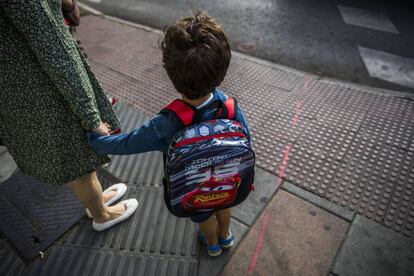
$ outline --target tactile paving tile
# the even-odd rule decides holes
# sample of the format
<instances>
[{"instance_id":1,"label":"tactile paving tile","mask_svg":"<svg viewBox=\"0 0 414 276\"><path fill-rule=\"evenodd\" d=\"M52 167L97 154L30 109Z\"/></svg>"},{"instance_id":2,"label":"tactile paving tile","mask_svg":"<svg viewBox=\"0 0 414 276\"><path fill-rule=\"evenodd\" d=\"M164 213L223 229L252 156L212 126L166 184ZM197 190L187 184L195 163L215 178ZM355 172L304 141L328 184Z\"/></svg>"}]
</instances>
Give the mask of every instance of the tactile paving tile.
<instances>
[{"instance_id":1,"label":"tactile paving tile","mask_svg":"<svg viewBox=\"0 0 414 276\"><path fill-rule=\"evenodd\" d=\"M285 149L285 154L287 150L289 153L286 158L286 166L282 163L278 164L280 174L283 170L283 178L299 186L320 196L324 196L336 172L340 168L340 163L328 157L316 156L307 148L299 144L292 144L292 146Z\"/></svg>"},{"instance_id":2,"label":"tactile paving tile","mask_svg":"<svg viewBox=\"0 0 414 276\"><path fill-rule=\"evenodd\" d=\"M409 147L408 146L408 151L413 152L414 152L414 139L413 139Z\"/></svg>"},{"instance_id":3,"label":"tactile paving tile","mask_svg":"<svg viewBox=\"0 0 414 276\"><path fill-rule=\"evenodd\" d=\"M344 91L347 89L337 84L325 83L318 78L318 77L307 75L302 80L301 84L296 87L293 91L294 98L296 103L301 105L300 111L304 117L312 119L316 119L316 115L324 108L334 106L334 102L329 102L330 99L334 99ZM339 110L344 107L339 106L338 108Z\"/></svg>"},{"instance_id":4,"label":"tactile paving tile","mask_svg":"<svg viewBox=\"0 0 414 276\"><path fill-rule=\"evenodd\" d=\"M141 55L146 52L153 50L157 51L160 56L161 53L158 46L152 41L157 40L161 37L159 34L151 32L143 32L137 33L133 27L131 31L122 31L117 34L111 34L109 38L99 43L98 45L107 49L109 49L113 52L120 53L130 57L141 56L141 58L149 58L145 61L151 62L151 56L145 55ZM89 25L85 26L88 28Z\"/></svg>"},{"instance_id":5,"label":"tactile paving tile","mask_svg":"<svg viewBox=\"0 0 414 276\"><path fill-rule=\"evenodd\" d=\"M251 132L253 143L253 147L256 153L256 161L257 165L266 170L276 174L278 173L278 167L285 155L284 151L287 145L296 141L303 131L310 123L306 120L300 120L297 124L293 124L292 121L295 117L294 113L276 111L266 113L259 121L255 121L251 128Z\"/></svg>"},{"instance_id":6,"label":"tactile paving tile","mask_svg":"<svg viewBox=\"0 0 414 276\"><path fill-rule=\"evenodd\" d=\"M373 113L379 113L384 115L391 116L397 118L406 114L413 114L414 103L413 100L396 97L388 97L373 95L373 100L370 109Z\"/></svg>"},{"instance_id":7,"label":"tactile paving tile","mask_svg":"<svg viewBox=\"0 0 414 276\"><path fill-rule=\"evenodd\" d=\"M178 218L170 214L164 203L163 192L163 188L136 187L130 185L124 198L136 198L139 203L137 211L129 220L106 231L97 233L91 227L91 220L86 218L83 219L78 227L66 235L62 240L63 245L79 246L89 248L118 250L125 252L141 254L178 256L193 259L197 258L199 249L196 232L197 230L196 224L192 223L189 219L182 218Z\"/></svg>"},{"instance_id":8,"label":"tactile paving tile","mask_svg":"<svg viewBox=\"0 0 414 276\"><path fill-rule=\"evenodd\" d=\"M336 84L326 83L322 81L317 76L307 75L302 78L302 82L291 91L298 97L306 101L309 101L316 104L322 104L326 102L335 95L335 91L338 91L342 88Z\"/></svg>"},{"instance_id":9,"label":"tactile paving tile","mask_svg":"<svg viewBox=\"0 0 414 276\"><path fill-rule=\"evenodd\" d=\"M160 186L163 175L163 164L162 153L158 152L148 152L148 153L119 156L114 155L110 157L112 160L106 170L124 182L127 182L131 185L141 185ZM135 128L139 127L150 118L149 117L137 111L127 104L120 102L115 107L115 109L121 122L122 132L129 132Z\"/></svg>"},{"instance_id":10,"label":"tactile paving tile","mask_svg":"<svg viewBox=\"0 0 414 276\"><path fill-rule=\"evenodd\" d=\"M331 125L329 126L324 125L319 123L315 124L310 124L305 127L301 135L296 143L301 145L309 151L310 151L312 155L322 158L330 158L339 161L343 159L356 134L355 132L350 131L345 128L337 127Z\"/></svg>"},{"instance_id":11,"label":"tactile paving tile","mask_svg":"<svg viewBox=\"0 0 414 276\"><path fill-rule=\"evenodd\" d=\"M135 40L130 41L128 37L128 42L122 46L115 49L116 56L121 56L123 61L130 65L132 65L140 63L146 67L151 67L151 65L157 65L157 68L162 62L162 52L158 46L158 45L153 43L154 39L161 39L160 35L150 36L143 44L141 41L143 38L137 36L136 39L138 39L139 43ZM114 61L113 56L107 55L103 61L103 63L107 62L109 59ZM134 70L131 70L130 73L135 74ZM104 46L107 42L99 44ZM130 69L134 69L132 66Z\"/></svg>"},{"instance_id":12,"label":"tactile paving tile","mask_svg":"<svg viewBox=\"0 0 414 276\"><path fill-rule=\"evenodd\" d=\"M237 98L242 105L252 108L260 101L260 109L255 108L259 112L271 110L279 110L287 106L294 108L295 100L290 93L275 86L270 85L266 83L256 83L250 82L244 79L236 82L227 81L227 78L222 84L222 89L227 93ZM260 113L255 115L260 117ZM267 99L264 102L263 99Z\"/></svg>"},{"instance_id":13,"label":"tactile paving tile","mask_svg":"<svg viewBox=\"0 0 414 276\"><path fill-rule=\"evenodd\" d=\"M139 52L135 55L127 56L124 52L120 52L116 55L104 55L97 59L95 61L100 63L117 71L125 75L141 81L145 83L153 84L153 79L159 79L164 80L167 84L168 78L167 74L164 68L159 64L162 64L161 58L161 54L160 50L154 50L150 49L143 51ZM134 47L134 43L133 45L127 44L130 48ZM171 86L172 90L173 88L172 84Z\"/></svg>"},{"instance_id":14,"label":"tactile paving tile","mask_svg":"<svg viewBox=\"0 0 414 276\"><path fill-rule=\"evenodd\" d=\"M393 181L395 181L396 185L393 193L390 199L390 204L385 217L385 225L393 229L398 232L402 232L406 236L414 236L414 153L410 151L405 154L405 156L400 166L400 168L394 167Z\"/></svg>"},{"instance_id":15,"label":"tactile paving tile","mask_svg":"<svg viewBox=\"0 0 414 276\"><path fill-rule=\"evenodd\" d=\"M263 83L289 91L296 87L302 81L302 77L300 74L289 72L270 66L265 66L262 64L255 61L250 60L248 61L244 58L238 55L232 55L232 69L227 77L230 80L232 80L234 75L234 81L236 82L243 79L249 82L255 83L259 85ZM251 66L245 66L247 62Z\"/></svg>"},{"instance_id":16,"label":"tactile paving tile","mask_svg":"<svg viewBox=\"0 0 414 276\"><path fill-rule=\"evenodd\" d=\"M345 162L341 164L340 168L337 170L333 179L330 183L326 197L334 202L347 207L352 210L369 218L372 218L379 222L383 223L386 211L388 209L396 186L397 176L395 172L400 172L406 151L390 146L381 146L367 142L358 137L351 146Z\"/></svg>"},{"instance_id":17,"label":"tactile paving tile","mask_svg":"<svg viewBox=\"0 0 414 276\"><path fill-rule=\"evenodd\" d=\"M197 271L197 261L179 256L159 255L139 255L111 250L104 250L65 246L54 246L47 254L44 260L38 260L30 264L22 275L60 275L64 276L69 275L134 275L140 276L153 275L196 275Z\"/></svg>"},{"instance_id":18,"label":"tactile paving tile","mask_svg":"<svg viewBox=\"0 0 414 276\"><path fill-rule=\"evenodd\" d=\"M267 141L266 140L259 143L253 143L253 148L256 154L256 165L261 168L265 169L267 171L276 175L279 175L279 165L283 161L284 157L284 151L286 147L289 143L289 141L279 140L273 140L271 139ZM251 129L252 133L257 133L251 135L254 142L256 135L261 135L255 129Z\"/></svg>"},{"instance_id":19,"label":"tactile paving tile","mask_svg":"<svg viewBox=\"0 0 414 276\"><path fill-rule=\"evenodd\" d=\"M383 111L373 109L367 115L364 122L361 126L360 133L365 136L369 137L379 143L384 143L408 150L412 144L414 137L414 119L413 121L414 112L408 115L399 109L395 110L384 109Z\"/></svg>"},{"instance_id":20,"label":"tactile paving tile","mask_svg":"<svg viewBox=\"0 0 414 276\"><path fill-rule=\"evenodd\" d=\"M0 233L0 275L11 275L9 276L21 275L25 268L25 263L20 259L18 255L12 248L8 241Z\"/></svg>"},{"instance_id":21,"label":"tactile paving tile","mask_svg":"<svg viewBox=\"0 0 414 276\"><path fill-rule=\"evenodd\" d=\"M131 37L133 37L133 34L136 34L136 28L129 26L125 24L111 24L112 22L102 17L94 16L82 16L82 27L77 29L77 38L82 39L82 43L92 43L96 44L104 41L113 39L119 37L120 35L127 34ZM144 34L140 34L141 37Z\"/></svg>"},{"instance_id":22,"label":"tactile paving tile","mask_svg":"<svg viewBox=\"0 0 414 276\"><path fill-rule=\"evenodd\" d=\"M344 129L350 131L357 132L361 126L364 119L366 115L366 112L359 110L353 110L353 108L346 109L340 108L337 106L328 106L324 104L316 116L318 123L341 129Z\"/></svg>"},{"instance_id":23,"label":"tactile paving tile","mask_svg":"<svg viewBox=\"0 0 414 276\"><path fill-rule=\"evenodd\" d=\"M153 80L153 84L132 78L131 76L125 75L120 72L111 69L94 61L89 61L90 64L103 86L110 95L118 99L129 103L142 112L151 116L157 113L167 104L173 99L178 97L178 95L172 87L171 83L162 80L156 81Z\"/></svg>"},{"instance_id":24,"label":"tactile paving tile","mask_svg":"<svg viewBox=\"0 0 414 276\"><path fill-rule=\"evenodd\" d=\"M371 106L375 98L374 98L372 94L366 93L366 91L361 90L342 85L336 85L332 92L335 92L332 96L327 98L326 105L340 109L351 111L358 113L363 113L371 109Z\"/></svg>"},{"instance_id":25,"label":"tactile paving tile","mask_svg":"<svg viewBox=\"0 0 414 276\"><path fill-rule=\"evenodd\" d=\"M0 230L13 244L24 258L30 261L51 244L84 215L84 210L74 194L67 188L63 186L52 186L44 184L31 177L17 173L4 182L0 186Z\"/></svg>"}]
</instances>

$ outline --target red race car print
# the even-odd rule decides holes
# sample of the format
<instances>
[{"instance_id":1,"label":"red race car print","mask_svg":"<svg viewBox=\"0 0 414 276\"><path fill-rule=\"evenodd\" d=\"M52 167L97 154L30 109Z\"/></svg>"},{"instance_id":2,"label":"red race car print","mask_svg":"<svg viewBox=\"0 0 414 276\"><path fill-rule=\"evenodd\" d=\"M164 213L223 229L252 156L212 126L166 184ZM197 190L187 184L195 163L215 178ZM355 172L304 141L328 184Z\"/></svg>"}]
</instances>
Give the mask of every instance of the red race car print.
<instances>
[{"instance_id":1,"label":"red race car print","mask_svg":"<svg viewBox=\"0 0 414 276\"><path fill-rule=\"evenodd\" d=\"M237 190L240 184L241 180L240 175L238 174L233 176L222 178L216 178L212 177L207 181L202 184L196 189L186 194L182 199L180 203L183 208L189 210L193 210L214 209L221 206L224 206L232 202L236 198Z\"/></svg>"}]
</instances>

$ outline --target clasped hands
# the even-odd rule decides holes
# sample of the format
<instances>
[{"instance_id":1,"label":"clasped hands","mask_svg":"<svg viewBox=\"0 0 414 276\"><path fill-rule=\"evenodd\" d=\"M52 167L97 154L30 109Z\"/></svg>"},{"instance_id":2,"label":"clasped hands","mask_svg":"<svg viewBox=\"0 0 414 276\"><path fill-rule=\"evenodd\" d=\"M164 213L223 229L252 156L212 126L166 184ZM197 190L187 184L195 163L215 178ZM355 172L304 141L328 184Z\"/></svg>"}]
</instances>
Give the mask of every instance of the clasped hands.
<instances>
[{"instance_id":1,"label":"clasped hands","mask_svg":"<svg viewBox=\"0 0 414 276\"><path fill-rule=\"evenodd\" d=\"M105 123L101 122L99 126L97 126L99 127L92 130L92 131L100 135L107 136L111 134L111 129L109 124L107 123Z\"/></svg>"}]
</instances>

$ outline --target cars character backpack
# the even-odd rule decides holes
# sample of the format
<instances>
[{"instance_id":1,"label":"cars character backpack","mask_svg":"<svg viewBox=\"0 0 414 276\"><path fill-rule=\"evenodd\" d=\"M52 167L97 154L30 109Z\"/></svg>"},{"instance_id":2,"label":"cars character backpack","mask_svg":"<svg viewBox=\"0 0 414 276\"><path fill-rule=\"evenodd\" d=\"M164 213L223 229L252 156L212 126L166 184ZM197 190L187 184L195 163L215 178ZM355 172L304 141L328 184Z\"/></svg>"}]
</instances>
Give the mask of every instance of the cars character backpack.
<instances>
[{"instance_id":1,"label":"cars character backpack","mask_svg":"<svg viewBox=\"0 0 414 276\"><path fill-rule=\"evenodd\" d=\"M186 217L201 214L205 212L228 208L243 202L253 188L255 155L251 147L248 135L241 123L236 121L237 103L234 98L229 97L225 102L217 100L205 107L198 110L182 101L177 99L172 102L163 109L160 113L169 113L182 123L182 128L175 134L170 145L167 156L165 156L165 172L163 181L165 201L170 212L179 217ZM216 106L215 119L206 121L201 121L205 110Z\"/></svg>"}]
</instances>

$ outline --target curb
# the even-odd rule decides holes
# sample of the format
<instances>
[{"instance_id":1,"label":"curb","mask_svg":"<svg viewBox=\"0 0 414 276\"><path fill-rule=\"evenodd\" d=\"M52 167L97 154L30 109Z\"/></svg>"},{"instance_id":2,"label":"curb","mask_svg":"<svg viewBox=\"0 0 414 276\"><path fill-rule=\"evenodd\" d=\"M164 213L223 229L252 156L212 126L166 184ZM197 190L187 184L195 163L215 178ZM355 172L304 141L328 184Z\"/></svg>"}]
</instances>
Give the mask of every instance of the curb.
<instances>
[{"instance_id":1,"label":"curb","mask_svg":"<svg viewBox=\"0 0 414 276\"><path fill-rule=\"evenodd\" d=\"M104 15L103 13L85 4L78 2L77 3L77 4L81 10L85 10L85 11L90 13L94 15L100 16Z\"/></svg>"},{"instance_id":2,"label":"curb","mask_svg":"<svg viewBox=\"0 0 414 276\"><path fill-rule=\"evenodd\" d=\"M339 217L351 223L355 217L355 213L334 203L323 198L306 190L287 181L284 181L282 185L281 184L281 189L294 195L308 202L313 204L318 207Z\"/></svg>"}]
</instances>

